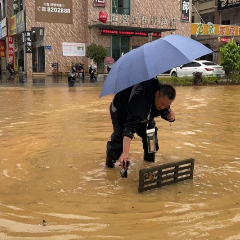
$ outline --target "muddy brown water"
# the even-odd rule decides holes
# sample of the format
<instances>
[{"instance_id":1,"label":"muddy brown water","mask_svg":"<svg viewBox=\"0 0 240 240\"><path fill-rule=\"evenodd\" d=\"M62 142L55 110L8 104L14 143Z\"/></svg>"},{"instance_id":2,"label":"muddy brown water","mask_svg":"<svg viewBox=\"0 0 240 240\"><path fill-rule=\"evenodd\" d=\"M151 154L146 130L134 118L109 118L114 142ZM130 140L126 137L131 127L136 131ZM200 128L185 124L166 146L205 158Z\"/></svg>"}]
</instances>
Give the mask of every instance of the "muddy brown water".
<instances>
[{"instance_id":1,"label":"muddy brown water","mask_svg":"<svg viewBox=\"0 0 240 240\"><path fill-rule=\"evenodd\" d=\"M102 86L80 86L70 89L64 84L51 86L13 86L5 85L0 87L0 187L0 239L12 240L25 239L63 240L68 239L129 239L133 240L160 239L168 240L177 239L220 239L233 240L240 239L240 156L239 146L240 120L240 86L224 86L176 87L177 97L172 107L177 118L171 129L168 122L158 119L160 149L157 155L156 165L195 157L194 179L138 194L138 170L152 165L142 161L143 154L141 139L136 136L131 145L131 165L128 179L120 179L119 168L105 169L105 147L112 131L108 108L113 96L98 98ZM41 225L44 219L48 225Z\"/></svg>"}]
</instances>

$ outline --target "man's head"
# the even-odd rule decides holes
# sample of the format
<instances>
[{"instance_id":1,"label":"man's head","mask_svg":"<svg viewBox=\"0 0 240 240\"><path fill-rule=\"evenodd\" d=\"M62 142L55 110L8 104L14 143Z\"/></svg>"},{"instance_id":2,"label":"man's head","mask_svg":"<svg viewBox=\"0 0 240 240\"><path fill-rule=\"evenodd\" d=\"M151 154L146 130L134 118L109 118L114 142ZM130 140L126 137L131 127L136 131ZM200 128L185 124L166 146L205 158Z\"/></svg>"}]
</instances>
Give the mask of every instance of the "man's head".
<instances>
[{"instance_id":1,"label":"man's head","mask_svg":"<svg viewBox=\"0 0 240 240\"><path fill-rule=\"evenodd\" d=\"M167 108L171 105L174 100L176 96L176 92L174 88L172 86L168 85L160 85L160 87L158 91L156 92L155 97L155 105L157 109L157 110L161 110Z\"/></svg>"}]
</instances>

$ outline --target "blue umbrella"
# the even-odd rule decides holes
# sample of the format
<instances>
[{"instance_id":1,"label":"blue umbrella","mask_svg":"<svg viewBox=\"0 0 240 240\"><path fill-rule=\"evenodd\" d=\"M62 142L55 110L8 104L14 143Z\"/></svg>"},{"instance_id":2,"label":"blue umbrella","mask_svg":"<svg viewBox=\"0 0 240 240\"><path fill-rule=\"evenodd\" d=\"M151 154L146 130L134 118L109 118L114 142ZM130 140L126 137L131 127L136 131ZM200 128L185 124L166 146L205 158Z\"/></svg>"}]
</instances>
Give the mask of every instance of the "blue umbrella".
<instances>
[{"instance_id":1,"label":"blue umbrella","mask_svg":"<svg viewBox=\"0 0 240 240\"><path fill-rule=\"evenodd\" d=\"M109 73L103 85L101 92L100 97L111 94L115 94L129 87L139 83L150 79L156 76L173 68L192 61L193 60L207 54L212 53L210 49L206 47L202 44L190 38L180 35L169 35L165 37L143 45L142 46L127 53L117 60L113 67Z\"/></svg>"}]
</instances>

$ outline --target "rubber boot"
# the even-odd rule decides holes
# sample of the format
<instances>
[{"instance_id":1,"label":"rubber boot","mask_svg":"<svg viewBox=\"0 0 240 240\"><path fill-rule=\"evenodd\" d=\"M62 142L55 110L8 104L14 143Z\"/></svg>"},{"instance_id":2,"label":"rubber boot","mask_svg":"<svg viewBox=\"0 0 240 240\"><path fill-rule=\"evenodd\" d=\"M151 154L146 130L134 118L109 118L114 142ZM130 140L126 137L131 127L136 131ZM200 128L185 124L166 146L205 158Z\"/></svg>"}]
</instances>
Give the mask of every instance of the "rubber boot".
<instances>
[{"instance_id":1,"label":"rubber boot","mask_svg":"<svg viewBox=\"0 0 240 240\"><path fill-rule=\"evenodd\" d=\"M153 162L155 162L155 153L148 153L148 151L144 151L144 161Z\"/></svg>"},{"instance_id":2,"label":"rubber boot","mask_svg":"<svg viewBox=\"0 0 240 240\"><path fill-rule=\"evenodd\" d=\"M106 166L109 168L114 168L116 161L117 160L115 160L109 155L107 155L106 158Z\"/></svg>"}]
</instances>

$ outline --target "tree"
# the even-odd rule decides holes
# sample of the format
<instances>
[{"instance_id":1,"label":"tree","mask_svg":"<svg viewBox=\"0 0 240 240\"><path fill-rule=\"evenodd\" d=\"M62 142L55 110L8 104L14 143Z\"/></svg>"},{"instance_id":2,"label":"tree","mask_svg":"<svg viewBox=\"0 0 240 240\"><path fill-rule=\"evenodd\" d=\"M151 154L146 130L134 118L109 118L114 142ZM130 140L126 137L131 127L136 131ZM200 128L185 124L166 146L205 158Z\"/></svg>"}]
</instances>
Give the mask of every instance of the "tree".
<instances>
[{"instance_id":1,"label":"tree","mask_svg":"<svg viewBox=\"0 0 240 240\"><path fill-rule=\"evenodd\" d=\"M94 61L98 66L102 64L105 58L106 56L107 58L108 53L106 48L100 45L95 45L97 44L93 43L87 47L86 54L87 57L94 60Z\"/></svg>"},{"instance_id":2,"label":"tree","mask_svg":"<svg viewBox=\"0 0 240 240\"><path fill-rule=\"evenodd\" d=\"M220 49L221 57L221 62L220 64L224 67L227 77L227 81L229 80L229 76L232 70L240 70L240 47L235 43L237 42L232 42L228 41L228 42L225 46Z\"/></svg>"}]
</instances>

